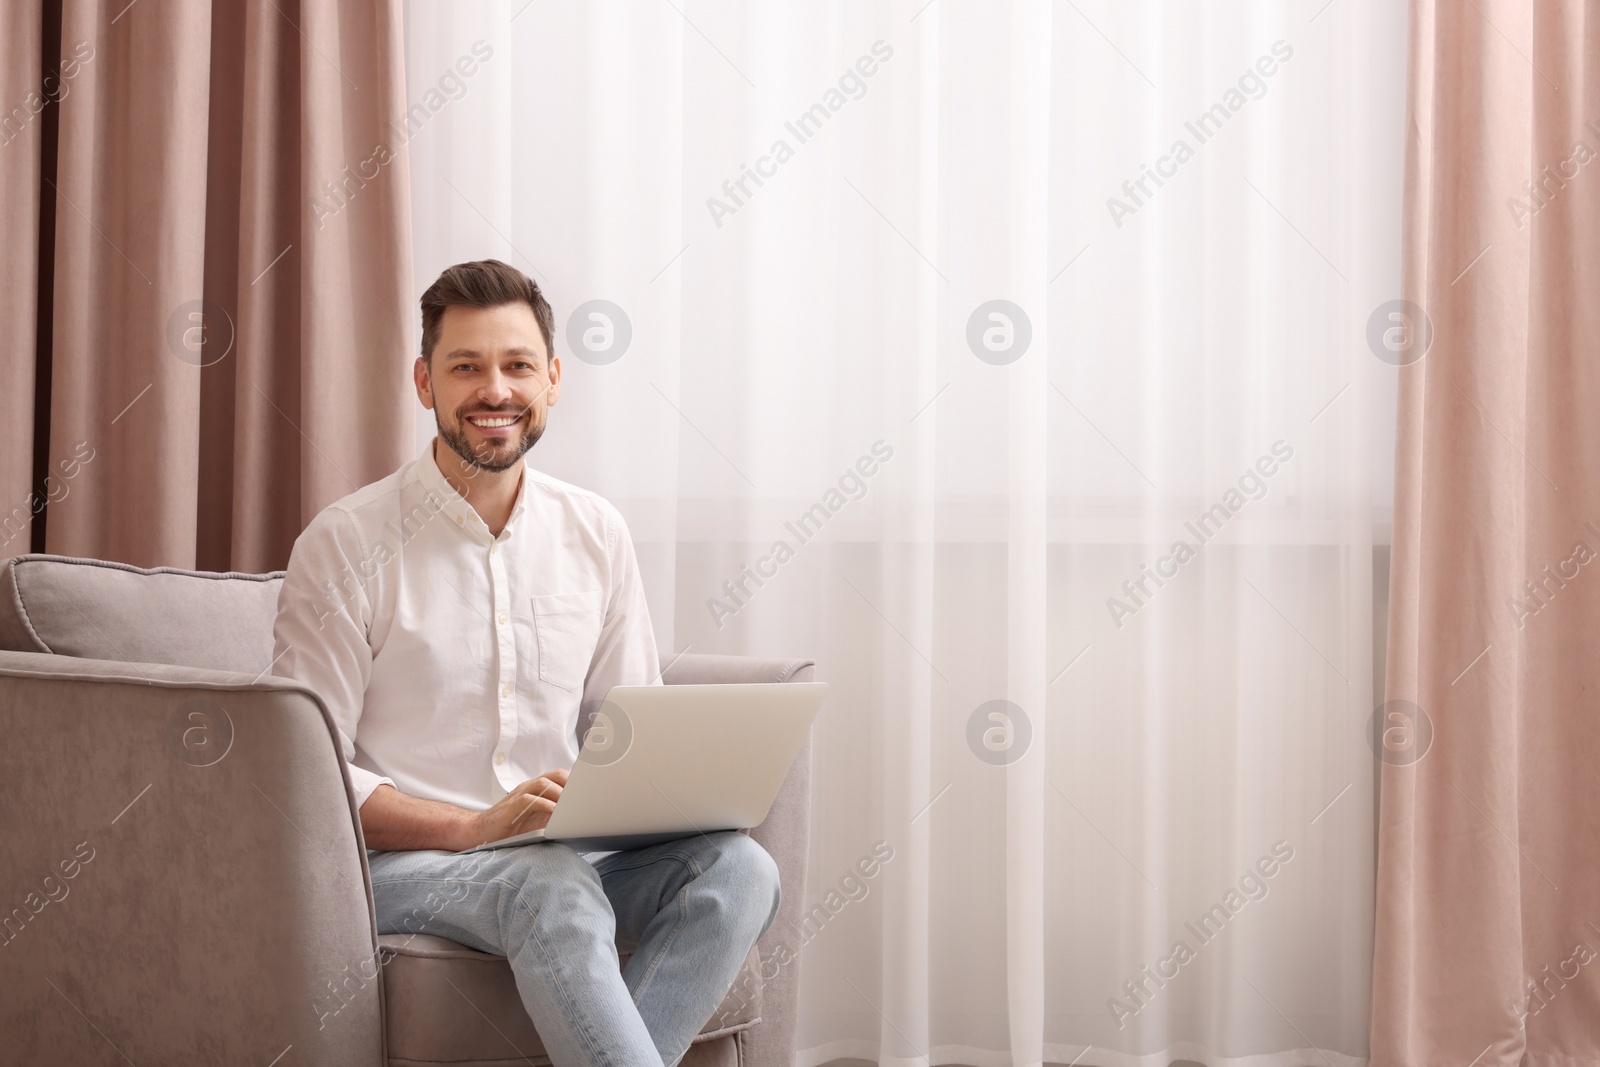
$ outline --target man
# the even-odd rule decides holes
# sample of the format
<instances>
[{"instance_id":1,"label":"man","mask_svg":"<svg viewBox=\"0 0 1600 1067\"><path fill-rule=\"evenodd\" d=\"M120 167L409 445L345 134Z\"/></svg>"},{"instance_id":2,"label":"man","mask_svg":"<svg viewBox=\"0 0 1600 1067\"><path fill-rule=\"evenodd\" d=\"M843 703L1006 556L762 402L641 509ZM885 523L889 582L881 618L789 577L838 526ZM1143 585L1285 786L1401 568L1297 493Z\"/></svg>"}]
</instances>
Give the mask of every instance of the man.
<instances>
[{"instance_id":1,"label":"man","mask_svg":"<svg viewBox=\"0 0 1600 1067\"><path fill-rule=\"evenodd\" d=\"M591 715L613 685L658 682L657 654L632 544L620 514L606 500L528 468L522 457L537 442L560 395L561 362L553 353L553 312L534 281L503 262L488 260L449 267L422 296L422 353L413 366L417 396L436 417L437 435L416 460L328 507L313 519L293 547L274 622L276 673L304 682L323 698L340 733L366 843L380 933L425 932L510 958L521 998L556 1065L675 1065L731 985L750 948L773 921L778 905L777 866L754 840L736 832L701 835L646 848L581 856L562 843L535 843L458 856L457 851L546 825L577 758L580 715ZM634 953L619 972L617 949Z\"/></svg>"}]
</instances>

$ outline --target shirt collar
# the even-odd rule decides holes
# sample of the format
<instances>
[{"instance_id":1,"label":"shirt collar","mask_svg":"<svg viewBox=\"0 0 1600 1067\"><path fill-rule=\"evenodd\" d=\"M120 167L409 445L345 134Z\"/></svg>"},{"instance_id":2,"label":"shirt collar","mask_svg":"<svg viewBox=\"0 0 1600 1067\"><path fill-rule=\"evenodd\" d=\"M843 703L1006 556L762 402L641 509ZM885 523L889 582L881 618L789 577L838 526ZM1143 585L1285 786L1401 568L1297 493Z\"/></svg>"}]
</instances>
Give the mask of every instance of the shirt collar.
<instances>
[{"instance_id":1,"label":"shirt collar","mask_svg":"<svg viewBox=\"0 0 1600 1067\"><path fill-rule=\"evenodd\" d=\"M488 531L477 511L460 495L445 477L434 456L435 436L424 445L417 462L418 477L425 490L440 497L443 502L441 510L460 527L473 529L473 524L486 535ZM501 536L506 536L525 509L528 491L528 472L524 458L522 476L513 508Z\"/></svg>"}]
</instances>

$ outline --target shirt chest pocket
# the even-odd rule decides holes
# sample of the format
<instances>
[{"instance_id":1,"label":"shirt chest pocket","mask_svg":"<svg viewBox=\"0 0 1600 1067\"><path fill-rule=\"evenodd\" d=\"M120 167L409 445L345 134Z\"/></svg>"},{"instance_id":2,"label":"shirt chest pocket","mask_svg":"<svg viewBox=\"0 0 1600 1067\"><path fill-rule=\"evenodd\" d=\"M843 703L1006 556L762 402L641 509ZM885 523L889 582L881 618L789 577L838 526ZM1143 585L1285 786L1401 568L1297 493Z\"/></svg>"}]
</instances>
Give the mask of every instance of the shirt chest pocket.
<instances>
[{"instance_id":1,"label":"shirt chest pocket","mask_svg":"<svg viewBox=\"0 0 1600 1067\"><path fill-rule=\"evenodd\" d=\"M596 648L601 627L601 594L599 590L539 595L531 598L538 654L538 670L541 681L568 691L581 690Z\"/></svg>"}]
</instances>

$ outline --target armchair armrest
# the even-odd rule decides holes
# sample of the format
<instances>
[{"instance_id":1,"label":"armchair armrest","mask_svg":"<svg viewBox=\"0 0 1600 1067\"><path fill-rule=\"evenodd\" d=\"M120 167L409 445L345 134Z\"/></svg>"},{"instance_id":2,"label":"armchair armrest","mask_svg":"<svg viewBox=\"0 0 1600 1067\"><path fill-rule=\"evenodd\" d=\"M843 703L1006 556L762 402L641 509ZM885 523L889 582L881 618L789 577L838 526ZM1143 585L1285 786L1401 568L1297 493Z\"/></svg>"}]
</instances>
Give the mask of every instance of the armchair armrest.
<instances>
[{"instance_id":1,"label":"armchair armrest","mask_svg":"<svg viewBox=\"0 0 1600 1067\"><path fill-rule=\"evenodd\" d=\"M804 909L809 843L810 739L801 749L764 823L749 832L778 863L781 882L780 914L755 947L760 959L762 1025L741 1035L745 1063L757 1067L792 1067L796 1053L800 941L796 933ZM667 684L693 684L747 682L808 682L814 680L815 662L807 659L765 659L741 656L683 654L666 662L662 680Z\"/></svg>"},{"instance_id":2,"label":"armchair armrest","mask_svg":"<svg viewBox=\"0 0 1600 1067\"><path fill-rule=\"evenodd\" d=\"M186 667L101 661L30 652L0 652L0 778L6 822L0 886L0 1062L103 1058L109 1042L134 1062L270 1062L292 1044L296 1063L379 1065L384 1061L376 934L363 844L344 765L328 713L313 692L285 680Z\"/></svg>"}]
</instances>

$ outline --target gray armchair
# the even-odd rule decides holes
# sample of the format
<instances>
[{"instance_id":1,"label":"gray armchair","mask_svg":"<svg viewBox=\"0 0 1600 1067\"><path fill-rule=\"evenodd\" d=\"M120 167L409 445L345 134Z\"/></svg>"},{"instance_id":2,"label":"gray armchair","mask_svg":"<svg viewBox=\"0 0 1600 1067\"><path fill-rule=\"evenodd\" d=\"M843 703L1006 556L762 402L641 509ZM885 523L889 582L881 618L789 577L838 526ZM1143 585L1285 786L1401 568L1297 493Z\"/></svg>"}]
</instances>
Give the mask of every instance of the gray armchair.
<instances>
[{"instance_id":1,"label":"gray armchair","mask_svg":"<svg viewBox=\"0 0 1600 1067\"><path fill-rule=\"evenodd\" d=\"M213 574L34 554L0 562L0 797L5 823L0 865L0 1062L393 1065L498 1065L549 1062L519 999L508 962L438 937L377 935L360 823L348 795L348 773L325 708L310 690L271 676L271 628L281 574ZM683 1062L694 1067L787 1067L794 1061L797 964L773 967L770 950L798 920L805 881L810 746L796 761L766 822L752 831L781 867L781 913ZM810 680L811 661L684 655L668 663L666 683Z\"/></svg>"}]
</instances>

